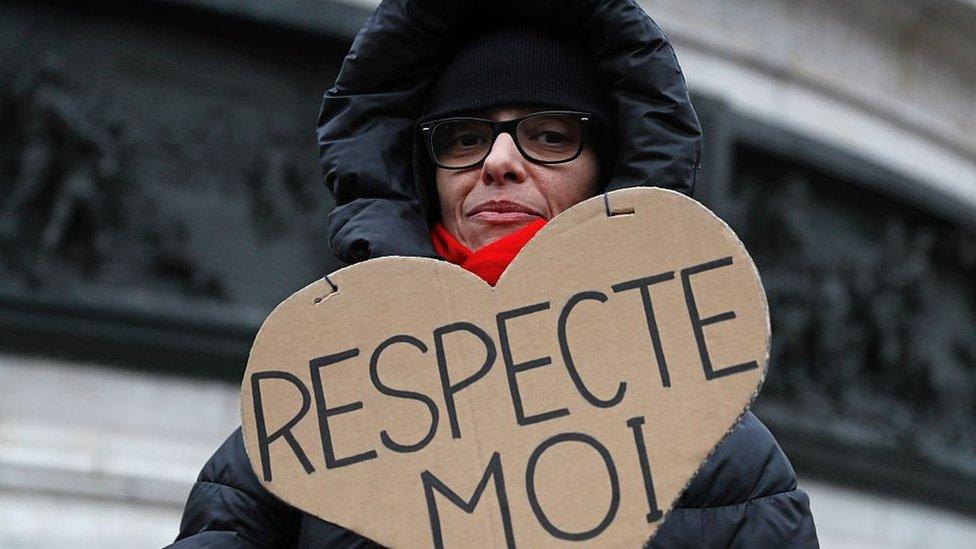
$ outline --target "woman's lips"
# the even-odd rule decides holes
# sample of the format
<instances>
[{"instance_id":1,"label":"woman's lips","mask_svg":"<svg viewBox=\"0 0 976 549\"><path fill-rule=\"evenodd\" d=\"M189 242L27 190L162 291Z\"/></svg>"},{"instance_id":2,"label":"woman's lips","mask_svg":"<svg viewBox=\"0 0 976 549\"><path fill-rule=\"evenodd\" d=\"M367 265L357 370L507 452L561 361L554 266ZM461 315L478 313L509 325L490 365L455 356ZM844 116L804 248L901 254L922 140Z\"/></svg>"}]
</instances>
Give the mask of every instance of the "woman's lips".
<instances>
[{"instance_id":1,"label":"woman's lips","mask_svg":"<svg viewBox=\"0 0 976 549\"><path fill-rule=\"evenodd\" d=\"M522 212L502 212L484 211L473 215L470 217L489 224L501 225L512 224L536 220L540 218L538 216Z\"/></svg>"},{"instance_id":2,"label":"woman's lips","mask_svg":"<svg viewBox=\"0 0 976 549\"><path fill-rule=\"evenodd\" d=\"M500 225L529 222L542 218L541 214L533 209L521 204L509 201L490 201L478 205L469 212L468 216L477 220L490 224Z\"/></svg>"}]
</instances>

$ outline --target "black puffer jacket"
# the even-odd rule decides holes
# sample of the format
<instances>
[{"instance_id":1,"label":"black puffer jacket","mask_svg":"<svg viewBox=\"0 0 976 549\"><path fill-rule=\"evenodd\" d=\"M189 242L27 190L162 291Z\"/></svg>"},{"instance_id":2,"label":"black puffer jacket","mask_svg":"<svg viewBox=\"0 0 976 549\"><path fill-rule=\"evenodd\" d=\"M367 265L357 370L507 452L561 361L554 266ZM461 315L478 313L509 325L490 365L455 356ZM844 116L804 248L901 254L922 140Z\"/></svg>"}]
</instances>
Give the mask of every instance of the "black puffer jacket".
<instances>
[{"instance_id":1,"label":"black puffer jacket","mask_svg":"<svg viewBox=\"0 0 976 549\"><path fill-rule=\"evenodd\" d=\"M649 547L656 549L673 548L802 548L819 547L806 494L797 488L793 469L769 432L752 413L747 413L733 432L711 457L665 520ZM227 440L204 467L190 493L177 542L170 547L176 549L203 548L364 548L377 546L354 533L288 506L266 491L252 470L239 428Z\"/></svg>"},{"instance_id":2,"label":"black puffer jacket","mask_svg":"<svg viewBox=\"0 0 976 549\"><path fill-rule=\"evenodd\" d=\"M330 216L330 242L336 256L350 262L386 255L435 256L428 236L432 199L427 193L432 176L417 144L415 122L424 104L428 85L458 46L487 25L521 23L577 35L589 45L608 84L617 109L618 160L606 190L649 184L691 193L701 159L701 133L677 59L665 35L632 0L495 0L486 3L467 0L384 0L360 31L335 83L323 100L318 135L323 176L339 204ZM714 453L665 520L650 548L689 547L818 547L807 495L797 488L793 469L768 430L750 412ZM356 534L288 506L265 490L251 469L238 428L206 464L190 494L175 548L369 547L374 545Z\"/></svg>"}]
</instances>

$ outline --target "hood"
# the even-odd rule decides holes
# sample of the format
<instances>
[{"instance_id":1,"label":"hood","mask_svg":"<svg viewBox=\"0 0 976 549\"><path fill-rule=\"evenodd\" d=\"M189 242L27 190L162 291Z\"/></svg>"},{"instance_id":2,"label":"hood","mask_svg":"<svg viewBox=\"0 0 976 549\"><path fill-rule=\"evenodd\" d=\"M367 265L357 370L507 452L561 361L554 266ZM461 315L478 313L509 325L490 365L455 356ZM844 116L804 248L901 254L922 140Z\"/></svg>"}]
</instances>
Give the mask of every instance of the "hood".
<instances>
[{"instance_id":1,"label":"hood","mask_svg":"<svg viewBox=\"0 0 976 549\"><path fill-rule=\"evenodd\" d=\"M702 132L674 51L665 34L633 0L492 0L384 0L363 25L345 58L334 86L324 94L317 129L321 173L338 206L329 214L328 232L331 249L337 258L348 263L389 255L436 257L429 237L429 224L437 202L432 195L433 179L416 127L431 85L458 48L478 33L499 25L525 25L576 38L592 52L598 71L607 83L616 114L618 158L604 185L604 191L637 186L657 186L691 195L701 160Z\"/></svg>"}]
</instances>

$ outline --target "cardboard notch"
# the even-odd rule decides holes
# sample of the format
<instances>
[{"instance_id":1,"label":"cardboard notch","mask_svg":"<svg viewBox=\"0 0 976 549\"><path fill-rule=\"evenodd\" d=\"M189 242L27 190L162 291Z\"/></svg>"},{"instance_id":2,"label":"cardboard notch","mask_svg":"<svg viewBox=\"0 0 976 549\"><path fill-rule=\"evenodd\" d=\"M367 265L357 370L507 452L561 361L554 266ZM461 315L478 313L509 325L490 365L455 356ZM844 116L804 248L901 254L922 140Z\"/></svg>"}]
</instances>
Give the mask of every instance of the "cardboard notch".
<instances>
[{"instance_id":1,"label":"cardboard notch","mask_svg":"<svg viewBox=\"0 0 976 549\"><path fill-rule=\"evenodd\" d=\"M634 215L636 210L633 207L611 210L608 195L610 194L605 192L603 195L605 210L607 217L623 216Z\"/></svg>"}]
</instances>

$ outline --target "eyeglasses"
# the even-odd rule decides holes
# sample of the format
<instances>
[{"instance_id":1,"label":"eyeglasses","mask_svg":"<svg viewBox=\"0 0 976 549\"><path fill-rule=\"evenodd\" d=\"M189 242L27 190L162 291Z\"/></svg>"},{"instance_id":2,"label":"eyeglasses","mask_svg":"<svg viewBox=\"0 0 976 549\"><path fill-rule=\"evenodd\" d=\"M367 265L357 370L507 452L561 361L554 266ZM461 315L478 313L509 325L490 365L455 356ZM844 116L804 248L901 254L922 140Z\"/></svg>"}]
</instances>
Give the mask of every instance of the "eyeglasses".
<instances>
[{"instance_id":1,"label":"eyeglasses","mask_svg":"<svg viewBox=\"0 0 976 549\"><path fill-rule=\"evenodd\" d=\"M554 164L572 161L582 153L588 127L597 122L590 113L573 111L544 111L502 122L472 117L454 117L421 123L420 128L426 138L428 149L435 164L442 169L457 170L469 168L480 163L488 156L495 141L501 132L511 135L519 152L530 161L542 164Z\"/></svg>"}]
</instances>

